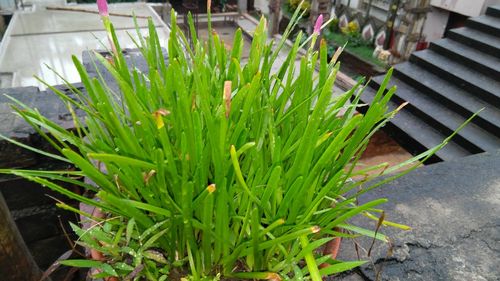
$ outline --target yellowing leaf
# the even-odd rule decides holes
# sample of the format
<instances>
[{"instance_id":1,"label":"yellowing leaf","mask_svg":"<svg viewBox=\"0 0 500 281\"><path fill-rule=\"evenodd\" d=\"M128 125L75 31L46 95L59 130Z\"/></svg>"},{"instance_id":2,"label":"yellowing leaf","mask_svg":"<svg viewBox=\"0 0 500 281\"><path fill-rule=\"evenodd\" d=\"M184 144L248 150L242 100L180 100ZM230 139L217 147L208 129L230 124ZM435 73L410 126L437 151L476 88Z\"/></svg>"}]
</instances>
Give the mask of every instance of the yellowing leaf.
<instances>
[{"instance_id":1,"label":"yellowing leaf","mask_svg":"<svg viewBox=\"0 0 500 281\"><path fill-rule=\"evenodd\" d=\"M170 114L170 111L162 108L157 110L153 113L158 130L164 127L164 122L162 117Z\"/></svg>"}]
</instances>

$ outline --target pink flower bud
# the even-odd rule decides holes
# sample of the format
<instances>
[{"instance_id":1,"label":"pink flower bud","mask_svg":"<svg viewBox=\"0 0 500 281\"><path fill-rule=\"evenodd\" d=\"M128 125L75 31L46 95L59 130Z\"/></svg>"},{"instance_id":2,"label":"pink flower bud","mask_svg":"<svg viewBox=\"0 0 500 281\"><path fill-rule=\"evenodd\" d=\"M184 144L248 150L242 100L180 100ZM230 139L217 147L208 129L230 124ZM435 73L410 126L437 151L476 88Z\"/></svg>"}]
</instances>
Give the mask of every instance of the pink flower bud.
<instances>
[{"instance_id":1,"label":"pink flower bud","mask_svg":"<svg viewBox=\"0 0 500 281\"><path fill-rule=\"evenodd\" d=\"M323 23L323 16L324 15L320 14L316 21L315 25L314 26L314 30L313 32L318 35L320 34L321 27Z\"/></svg>"},{"instance_id":2,"label":"pink flower bud","mask_svg":"<svg viewBox=\"0 0 500 281\"><path fill-rule=\"evenodd\" d=\"M99 14L100 15L104 17L105 17L109 16L108 9L108 5L107 0L97 0L97 3Z\"/></svg>"},{"instance_id":3,"label":"pink flower bud","mask_svg":"<svg viewBox=\"0 0 500 281\"><path fill-rule=\"evenodd\" d=\"M226 110L225 115L226 113L226 118L230 118L229 117L231 106L231 93L232 81L225 81L224 86L224 94L223 99L225 103L225 108Z\"/></svg>"}]
</instances>

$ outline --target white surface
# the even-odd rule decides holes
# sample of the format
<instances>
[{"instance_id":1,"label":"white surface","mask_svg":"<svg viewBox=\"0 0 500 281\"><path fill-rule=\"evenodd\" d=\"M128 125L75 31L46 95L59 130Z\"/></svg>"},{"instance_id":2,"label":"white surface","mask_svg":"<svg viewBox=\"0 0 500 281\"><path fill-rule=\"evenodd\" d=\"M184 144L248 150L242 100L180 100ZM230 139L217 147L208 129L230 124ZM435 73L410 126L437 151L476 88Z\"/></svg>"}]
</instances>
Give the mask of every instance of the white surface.
<instances>
[{"instance_id":1,"label":"white surface","mask_svg":"<svg viewBox=\"0 0 500 281\"><path fill-rule=\"evenodd\" d=\"M465 1L461 0L457 1L445 0L431 0L431 11L427 14L427 18L424 26L423 33L425 36L428 43L442 38L449 18L450 11L470 16L477 16L484 13L487 7L493 5L500 5L500 0Z\"/></svg>"},{"instance_id":2,"label":"white surface","mask_svg":"<svg viewBox=\"0 0 500 281\"><path fill-rule=\"evenodd\" d=\"M269 0L255 0L254 3L254 7L259 10L264 14L268 15L269 13Z\"/></svg>"},{"instance_id":3,"label":"white surface","mask_svg":"<svg viewBox=\"0 0 500 281\"><path fill-rule=\"evenodd\" d=\"M500 0L486 0L482 10L481 13L482 14L484 14L488 6L499 5L500 5Z\"/></svg>"},{"instance_id":4,"label":"white surface","mask_svg":"<svg viewBox=\"0 0 500 281\"><path fill-rule=\"evenodd\" d=\"M23 12L15 14L13 21L9 27L8 35L0 48L0 72L13 72L14 76L11 87L30 86L38 86L42 88L46 88L32 76L37 75L51 85L63 84L63 82L55 73L44 65L49 65L70 82L80 82L79 78L70 56L75 55L81 59L82 52L86 50L103 49L100 41L107 46L108 40L99 16L91 13L56 11L51 11L39 6L33 12ZM168 29L147 5L142 3L134 3L132 4L124 4L110 5L110 12L141 15L152 16L158 31L162 46L165 47L168 36ZM136 35L132 18L126 17L110 17L117 30L117 34L122 48L134 48L135 46L127 33ZM67 6L89 9L94 9L94 5L80 5L78 6ZM139 26L146 27L146 19L138 19ZM147 35L147 29L141 29L142 34Z\"/></svg>"},{"instance_id":5,"label":"white surface","mask_svg":"<svg viewBox=\"0 0 500 281\"><path fill-rule=\"evenodd\" d=\"M81 59L82 52L86 50L100 49L104 49L99 41L102 41L106 46L108 45L107 36L104 31L92 32L65 33L45 35L39 35L12 37L6 52L6 57L2 60L0 68L2 72L15 72L12 87L29 86L37 86L44 88L32 75L38 76L51 85L63 84L63 81L55 73L45 65L52 67L58 73L72 83L80 81L78 74L72 62L71 56L75 55ZM135 46L125 31L135 34L135 30L118 30L118 36L120 39L120 44L122 48L134 48ZM161 36L160 40L166 40L165 36ZM148 30L142 29L143 33L146 34Z\"/></svg>"},{"instance_id":6,"label":"white surface","mask_svg":"<svg viewBox=\"0 0 500 281\"><path fill-rule=\"evenodd\" d=\"M46 7L37 6L35 12L21 13L19 15L17 21L12 30L12 36L39 33L54 33L63 32L103 30L103 25L98 14L69 11L51 10L44 9ZM137 16L152 16L150 9L145 4L139 3L133 4L118 4L109 6L109 13L119 13L132 15L133 11ZM116 28L134 28L134 23L132 17L121 17L111 16L110 18ZM75 8L79 9L83 9L91 11L97 11L96 5L69 5L64 7L69 9ZM141 26L147 26L147 19L138 18L138 24ZM60 5L50 5L57 7L63 7Z\"/></svg>"},{"instance_id":7,"label":"white surface","mask_svg":"<svg viewBox=\"0 0 500 281\"><path fill-rule=\"evenodd\" d=\"M423 34L427 42L431 42L442 38L444 34L449 16L450 12L439 8L431 7L431 11L427 15L426 20L424 24Z\"/></svg>"},{"instance_id":8,"label":"white surface","mask_svg":"<svg viewBox=\"0 0 500 281\"><path fill-rule=\"evenodd\" d=\"M13 0L0 0L0 10L14 10L15 8L15 1Z\"/></svg>"},{"instance_id":9,"label":"white surface","mask_svg":"<svg viewBox=\"0 0 500 281\"><path fill-rule=\"evenodd\" d=\"M468 0L431 0L431 5L450 11L458 13L463 15L470 16L476 16L480 15L487 1L485 0L472 0L474 1Z\"/></svg>"},{"instance_id":10,"label":"white surface","mask_svg":"<svg viewBox=\"0 0 500 281\"><path fill-rule=\"evenodd\" d=\"M358 0L350 0L352 1L347 0L342 0L341 2L343 5L347 5L350 1L350 7L357 8L361 7L360 6L360 2L362 1Z\"/></svg>"}]
</instances>

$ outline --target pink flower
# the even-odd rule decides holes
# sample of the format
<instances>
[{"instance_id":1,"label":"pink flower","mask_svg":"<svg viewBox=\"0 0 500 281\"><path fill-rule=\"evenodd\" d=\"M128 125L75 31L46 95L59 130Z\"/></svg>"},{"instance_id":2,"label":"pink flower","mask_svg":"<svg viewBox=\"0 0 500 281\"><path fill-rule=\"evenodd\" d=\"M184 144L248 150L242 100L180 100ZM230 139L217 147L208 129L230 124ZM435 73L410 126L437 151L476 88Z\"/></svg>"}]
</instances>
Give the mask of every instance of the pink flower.
<instances>
[{"instance_id":1,"label":"pink flower","mask_svg":"<svg viewBox=\"0 0 500 281\"><path fill-rule=\"evenodd\" d=\"M316 21L315 25L314 26L314 30L313 32L318 35L320 34L321 27L323 23L323 16L324 15L320 14Z\"/></svg>"},{"instance_id":2,"label":"pink flower","mask_svg":"<svg viewBox=\"0 0 500 281\"><path fill-rule=\"evenodd\" d=\"M97 3L99 14L100 15L104 17L105 17L109 16L108 9L108 5L107 0L97 0Z\"/></svg>"}]
</instances>

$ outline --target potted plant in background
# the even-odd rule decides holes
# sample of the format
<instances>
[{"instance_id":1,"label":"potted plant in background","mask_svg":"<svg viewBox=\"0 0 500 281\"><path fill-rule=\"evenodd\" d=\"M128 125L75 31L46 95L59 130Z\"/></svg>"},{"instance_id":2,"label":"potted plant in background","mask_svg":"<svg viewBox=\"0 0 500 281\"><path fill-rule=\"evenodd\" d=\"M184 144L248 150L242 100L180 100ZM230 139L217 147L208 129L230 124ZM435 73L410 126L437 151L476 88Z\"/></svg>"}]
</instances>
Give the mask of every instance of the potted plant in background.
<instances>
[{"instance_id":1,"label":"potted plant in background","mask_svg":"<svg viewBox=\"0 0 500 281\"><path fill-rule=\"evenodd\" d=\"M222 280L235 278L280 280L285 279L319 281L321 277L357 267L365 261L338 261L321 251L322 247L336 237L353 237L363 234L386 242L385 235L349 224L348 219L361 213L378 221L375 207L385 202L383 198L359 205L355 197L376 187L362 185L378 175L368 175L361 182L350 179L385 165L355 170L356 165L371 136L396 113L387 111L387 103L396 88L386 89L390 73L365 114L355 114L363 88L360 82L344 95L332 96L333 85L339 69L338 52L328 61L325 41L321 41L319 52L310 47L300 59L300 66L295 65L302 34L290 50L285 51L285 40L298 22L300 8L295 13L280 42L267 41L266 22L263 17L254 33L248 60L242 64L241 55L244 46L240 29L235 33L232 50L227 49L208 21L209 37L206 43L198 40L190 17L192 38L187 39L177 25L173 12L168 48L169 63L165 63L153 22L149 20L149 34L144 38L138 30L137 44L150 69L146 74L127 66L104 3L99 6L109 36L112 58L107 59L96 53L97 63L102 64L113 77L120 90L114 92L102 78L91 78L77 58L73 58L85 88L85 94L71 86L77 99L73 99L47 84L67 105L74 118L75 129L69 132L13 98L15 112L35 128L60 154L44 152L10 140L23 147L75 166L76 171L38 171L5 169L0 172L15 174L39 183L99 210L103 216L81 212L61 202L58 206L83 214L95 221L88 230L72 225L79 238L77 243L100 253L99 260L69 260L60 262L66 265L97 268L96 278L116 277L122 280ZM96 200L66 190L57 182L68 182L91 192ZM305 40L313 47L321 28L319 21L313 35ZM424 159L440 148L443 144L413 160ZM383 170L381 176L397 170L399 166ZM90 179L95 185L80 181L81 176ZM287 59L278 62L279 55L284 52ZM84 117L78 118L75 111L83 112ZM272 71L273 64L279 66L276 72Z\"/></svg>"},{"instance_id":2,"label":"potted plant in background","mask_svg":"<svg viewBox=\"0 0 500 281\"><path fill-rule=\"evenodd\" d=\"M303 14L302 16L307 18L309 16L311 8L311 2L306 0L307 1L294 0L290 0L283 4L286 12L291 16L297 9L300 9Z\"/></svg>"}]
</instances>

